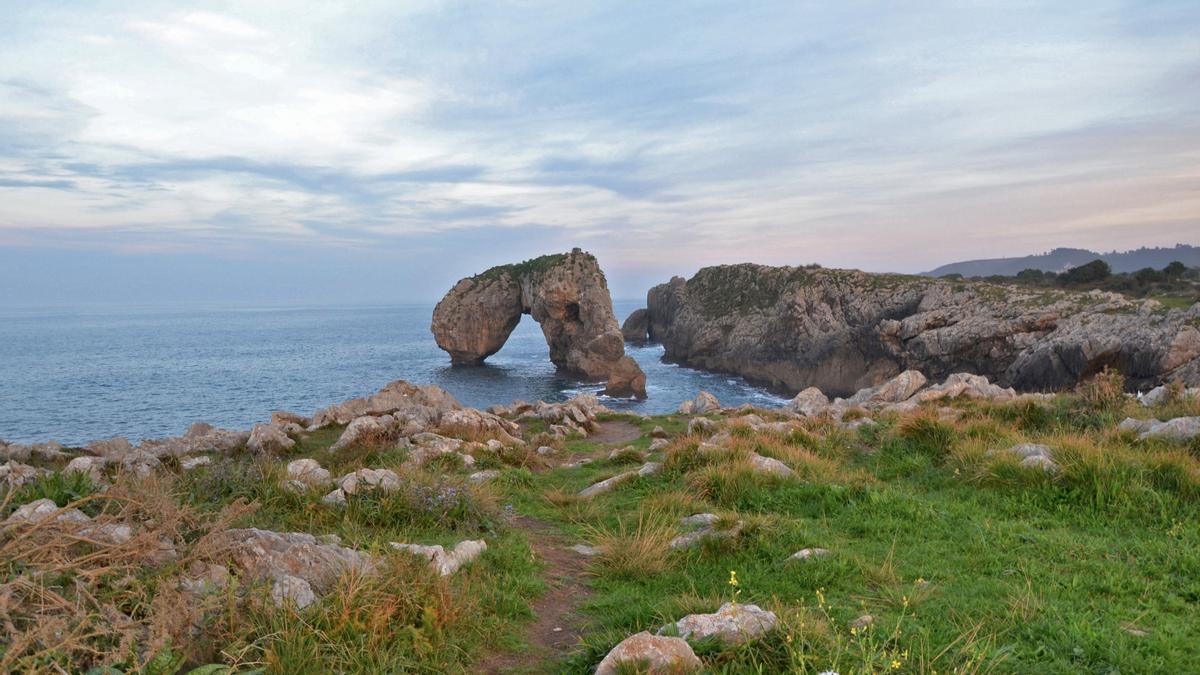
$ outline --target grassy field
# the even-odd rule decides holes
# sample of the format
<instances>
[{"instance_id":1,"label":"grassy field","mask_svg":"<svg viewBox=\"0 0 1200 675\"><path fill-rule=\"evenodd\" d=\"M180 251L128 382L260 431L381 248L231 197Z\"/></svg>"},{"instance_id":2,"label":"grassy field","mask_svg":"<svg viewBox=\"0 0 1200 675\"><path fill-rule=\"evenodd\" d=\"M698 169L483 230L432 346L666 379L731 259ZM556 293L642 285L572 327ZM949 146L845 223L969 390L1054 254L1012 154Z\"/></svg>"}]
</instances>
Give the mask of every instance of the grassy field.
<instances>
[{"instance_id":1,"label":"grassy field","mask_svg":"<svg viewBox=\"0 0 1200 675\"><path fill-rule=\"evenodd\" d=\"M1123 417L1198 415L1195 402L1150 411L1129 400L1087 392L1042 402L988 403L962 401L847 429L829 419L805 420L786 432L755 431L739 411L710 415L728 433L715 452L685 430L688 417L606 416L602 422L637 439L612 445L575 438L547 457L525 449L478 455L476 468L502 468L501 476L481 485L467 483L468 469L448 461L403 475L407 488L396 493L357 497L342 509L320 503L321 494L294 494L279 487L284 461L308 455L338 475L362 466L399 468L405 453L383 447L327 452L340 429L314 434L281 461L239 455L198 470L142 481L124 481L98 493L82 478L46 478L7 497L1 516L36 497L79 503L91 514L137 509L190 542L176 560L155 568L43 553L12 539L0 543L7 583L0 598L0 622L9 622L3 666L14 672L82 672L100 663L116 669L93 672L199 672L469 672L502 665L520 672L588 673L624 637L736 600L776 611L781 626L761 639L737 646L697 643L694 648L711 673L827 672L1052 673L1189 672L1200 662L1200 445L1141 440L1115 427ZM236 525L341 536L344 545L374 552L387 562L384 574L344 578L318 604L303 611L276 607L260 592L219 594L183 613L171 586L188 563L205 557L205 533ZM465 538L485 538L488 552L453 577L439 578L387 544L393 541L451 544ZM669 434L669 446L649 457L664 463L658 474L631 479L606 494L582 500L580 489L638 465L632 452L608 459L614 446L647 450L658 425ZM719 528L742 522L740 534L679 552L668 548L682 516L717 513ZM580 543L596 546L600 554L578 561L583 574L563 577L540 551ZM1051 446L1060 473L1022 467L1002 449L1027 441ZM537 614L553 610L557 621L583 635L571 648L550 648ZM752 452L783 461L797 476L785 479L755 471L746 459ZM538 604L560 584L568 584L569 606ZM801 548L827 548L829 555L805 561L788 559ZM117 608L136 625L114 627L105 607ZM36 579L41 590L15 594L18 579ZM71 601L77 610L55 610L53 596ZM874 618L866 628L851 627L864 614ZM80 599L79 579L87 579L87 603ZM38 612L55 618L47 634ZM753 411L770 422L777 413Z\"/></svg>"}]
</instances>

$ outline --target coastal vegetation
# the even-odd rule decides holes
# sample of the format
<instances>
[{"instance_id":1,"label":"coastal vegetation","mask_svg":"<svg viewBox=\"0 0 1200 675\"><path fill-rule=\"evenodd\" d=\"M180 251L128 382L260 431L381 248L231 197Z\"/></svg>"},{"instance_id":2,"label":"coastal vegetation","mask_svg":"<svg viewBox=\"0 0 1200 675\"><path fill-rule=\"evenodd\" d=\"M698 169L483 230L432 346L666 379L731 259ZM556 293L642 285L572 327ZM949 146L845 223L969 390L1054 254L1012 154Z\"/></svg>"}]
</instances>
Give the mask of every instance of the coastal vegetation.
<instances>
[{"instance_id":1,"label":"coastal vegetation","mask_svg":"<svg viewBox=\"0 0 1200 675\"><path fill-rule=\"evenodd\" d=\"M346 426L338 423L304 434L292 448L270 455L234 450L186 471L174 457L147 475L63 473L61 463L29 460L52 471L7 491L2 506L0 620L4 633L0 664L6 672L185 673L274 672L591 672L613 647L638 631L677 633L673 622L726 605L774 613L770 628L741 639L693 638L690 645L708 672L943 672L1183 672L1200 658L1200 629L1194 621L1200 582L1200 439L1145 438L1124 420L1200 416L1200 404L1181 387L1166 390L1149 407L1124 394L1119 375L1107 372L1070 394L1009 400L937 399L904 409L851 409L842 415L742 408L648 417L604 413L566 435L553 421L498 411L519 420L522 443L472 445L416 466L412 450L389 436L365 434L333 451ZM199 592L180 583L222 556L222 534L244 528L336 536L341 546L373 556L373 570L343 573L306 608L273 596L270 587L247 578ZM288 483L292 464L310 457L335 476L367 467L395 471L398 487L347 495L342 506ZM390 542L454 545L465 538L486 540L486 552L445 577ZM18 507L43 498L91 518L84 532L48 518L31 527L12 523ZM1053 471L1005 450L1027 445L1053 450ZM133 525L134 535L121 541L96 536L100 523ZM604 492L588 488L617 477Z\"/></svg>"}]
</instances>

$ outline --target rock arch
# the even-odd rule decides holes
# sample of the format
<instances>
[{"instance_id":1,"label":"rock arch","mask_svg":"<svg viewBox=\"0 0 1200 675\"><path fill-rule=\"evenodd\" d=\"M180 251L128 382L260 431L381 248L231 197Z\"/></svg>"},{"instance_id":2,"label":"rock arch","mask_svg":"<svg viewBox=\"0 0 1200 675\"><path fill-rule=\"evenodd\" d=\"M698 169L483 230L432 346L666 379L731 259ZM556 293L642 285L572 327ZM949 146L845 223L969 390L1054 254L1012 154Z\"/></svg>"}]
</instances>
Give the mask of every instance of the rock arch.
<instances>
[{"instance_id":1,"label":"rock arch","mask_svg":"<svg viewBox=\"0 0 1200 675\"><path fill-rule=\"evenodd\" d=\"M606 280L595 258L578 248L569 253L544 256L518 264L494 267L480 274L460 280L435 307L431 329L439 347L448 352L454 364L479 364L501 349L524 314L529 314L540 326L548 344L550 360L561 370L576 376L607 381L606 394L645 398L645 376L636 362L625 354L622 335L614 314Z\"/></svg>"}]
</instances>

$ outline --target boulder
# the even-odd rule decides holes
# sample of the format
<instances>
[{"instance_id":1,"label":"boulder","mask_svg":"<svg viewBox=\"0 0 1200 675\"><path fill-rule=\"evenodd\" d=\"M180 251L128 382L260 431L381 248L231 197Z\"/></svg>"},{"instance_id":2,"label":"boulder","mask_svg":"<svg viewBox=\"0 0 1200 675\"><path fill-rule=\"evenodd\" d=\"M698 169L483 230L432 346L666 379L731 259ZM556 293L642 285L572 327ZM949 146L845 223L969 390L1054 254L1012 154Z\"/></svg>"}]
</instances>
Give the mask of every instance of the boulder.
<instances>
[{"instance_id":1,"label":"boulder","mask_svg":"<svg viewBox=\"0 0 1200 675\"><path fill-rule=\"evenodd\" d=\"M276 411L271 413L271 423L281 427L285 425L293 424L299 427L306 428L312 424L311 418L297 413L285 411Z\"/></svg>"},{"instance_id":2,"label":"boulder","mask_svg":"<svg viewBox=\"0 0 1200 675\"><path fill-rule=\"evenodd\" d=\"M219 543L226 547L230 564L242 572L243 577L256 581L270 581L281 586L280 597L300 603L306 596L301 585L287 577L303 580L316 596L330 591L339 576L352 570L366 573L373 572L377 566L375 559L369 554L341 546L335 536L320 538L304 533L282 533L252 528L229 530L220 534ZM291 591L300 591L300 597L293 596Z\"/></svg>"},{"instance_id":3,"label":"boulder","mask_svg":"<svg viewBox=\"0 0 1200 675\"><path fill-rule=\"evenodd\" d=\"M385 439L400 434L399 423L393 415L386 414L378 416L368 415L361 416L352 420L335 443L328 448L332 452L337 452L357 444Z\"/></svg>"},{"instance_id":4,"label":"boulder","mask_svg":"<svg viewBox=\"0 0 1200 675\"><path fill-rule=\"evenodd\" d=\"M778 623L778 618L773 612L765 610L753 604L724 603L716 613L689 615L660 629L659 634L675 634L682 638L697 641L715 638L727 644L740 644L760 638L775 628Z\"/></svg>"},{"instance_id":5,"label":"boulder","mask_svg":"<svg viewBox=\"0 0 1200 675\"><path fill-rule=\"evenodd\" d=\"M921 372L914 370L907 370L881 384L860 390L848 399L848 403L852 406L868 406L899 403L906 401L918 392L926 384L927 380Z\"/></svg>"},{"instance_id":6,"label":"boulder","mask_svg":"<svg viewBox=\"0 0 1200 675\"><path fill-rule=\"evenodd\" d=\"M367 415L375 416L390 415L402 422L404 427L416 429L412 433L435 428L445 412L462 408L461 404L442 388L433 385L417 386L402 380L397 380L387 384L379 391L369 396L357 398L330 406L314 413L310 428L319 428L333 424L347 425L357 418Z\"/></svg>"},{"instance_id":7,"label":"boulder","mask_svg":"<svg viewBox=\"0 0 1200 675\"><path fill-rule=\"evenodd\" d=\"M393 492L400 489L401 483L399 476L393 471L386 469L375 469L363 468L347 474L338 479L337 484L344 495L356 495L378 490L385 492Z\"/></svg>"},{"instance_id":8,"label":"boulder","mask_svg":"<svg viewBox=\"0 0 1200 675\"><path fill-rule=\"evenodd\" d=\"M332 482L330 472L313 459L305 458L289 462L286 467L286 480L298 482L303 488L313 487L317 488L327 486Z\"/></svg>"},{"instance_id":9,"label":"boulder","mask_svg":"<svg viewBox=\"0 0 1200 675\"><path fill-rule=\"evenodd\" d=\"M1158 438L1176 441L1187 441L1200 435L1200 416L1197 417L1181 417L1162 422L1156 422L1138 436L1141 440Z\"/></svg>"},{"instance_id":10,"label":"boulder","mask_svg":"<svg viewBox=\"0 0 1200 675\"><path fill-rule=\"evenodd\" d=\"M89 456L79 456L72 459L63 470L63 474L74 473L80 473L88 475L93 484L100 484L104 479L104 470L110 461L105 458Z\"/></svg>"},{"instance_id":11,"label":"boulder","mask_svg":"<svg viewBox=\"0 0 1200 675\"><path fill-rule=\"evenodd\" d=\"M550 360L563 371L583 378L608 380L608 395L645 397L644 378L635 362L625 359L622 334L615 318L605 277L594 257L577 249L568 254L545 256L519 264L494 267L478 275L460 280L435 307L431 329L439 347L448 353L455 364L479 364L502 347L524 313L540 324L549 348Z\"/></svg>"},{"instance_id":12,"label":"boulder","mask_svg":"<svg viewBox=\"0 0 1200 675\"><path fill-rule=\"evenodd\" d=\"M590 498L610 491L620 484L639 476L647 476L657 473L661 467L661 463L653 462L647 462L638 469L624 472L605 480L600 481L582 490L578 495L583 498Z\"/></svg>"},{"instance_id":13,"label":"boulder","mask_svg":"<svg viewBox=\"0 0 1200 675\"><path fill-rule=\"evenodd\" d=\"M655 636L647 632L641 632L627 638L613 648L598 665L595 675L615 675L626 672L637 672L649 675L671 675L699 671L703 665L686 640L676 637Z\"/></svg>"},{"instance_id":14,"label":"boulder","mask_svg":"<svg viewBox=\"0 0 1200 675\"><path fill-rule=\"evenodd\" d=\"M755 470L764 473L784 478L792 478L796 476L795 472L784 463L776 459L764 456L751 452L749 456L749 461Z\"/></svg>"},{"instance_id":15,"label":"boulder","mask_svg":"<svg viewBox=\"0 0 1200 675\"><path fill-rule=\"evenodd\" d=\"M0 466L0 480L7 484L8 488L12 490L31 482L40 476L50 474L47 470L23 464L14 460L11 460Z\"/></svg>"},{"instance_id":16,"label":"boulder","mask_svg":"<svg viewBox=\"0 0 1200 675\"><path fill-rule=\"evenodd\" d=\"M486 541L481 540L467 540L457 543L451 551L447 551L440 545L427 546L392 542L391 547L427 559L430 563L431 568L441 576L448 576L459 570L463 566L475 559L487 549Z\"/></svg>"},{"instance_id":17,"label":"boulder","mask_svg":"<svg viewBox=\"0 0 1200 675\"><path fill-rule=\"evenodd\" d=\"M805 548L794 553L787 559L797 561L808 561L813 560L831 555L829 550L822 548Z\"/></svg>"},{"instance_id":18,"label":"boulder","mask_svg":"<svg viewBox=\"0 0 1200 675\"><path fill-rule=\"evenodd\" d=\"M717 428L717 423L707 418L701 417L695 417L689 420L687 427L687 435L700 435L711 434L715 432Z\"/></svg>"},{"instance_id":19,"label":"boulder","mask_svg":"<svg viewBox=\"0 0 1200 675\"><path fill-rule=\"evenodd\" d=\"M821 390L815 387L808 387L799 393L785 405L784 409L806 417L814 417L822 414L830 407L830 400Z\"/></svg>"},{"instance_id":20,"label":"boulder","mask_svg":"<svg viewBox=\"0 0 1200 675\"><path fill-rule=\"evenodd\" d=\"M681 403L678 410L679 414L692 415L702 415L707 413L720 411L721 405L715 396L705 391L700 391L695 398Z\"/></svg>"},{"instance_id":21,"label":"boulder","mask_svg":"<svg viewBox=\"0 0 1200 675\"><path fill-rule=\"evenodd\" d=\"M4 522L5 525L26 524L37 524L53 516L56 523L86 523L90 521L89 517L81 511L74 508L60 509L54 501L47 498L42 498L18 507Z\"/></svg>"},{"instance_id":22,"label":"boulder","mask_svg":"<svg viewBox=\"0 0 1200 675\"><path fill-rule=\"evenodd\" d=\"M295 442L289 437L277 426L270 424L256 424L252 429L246 444L247 449L257 454L281 454L295 447Z\"/></svg>"}]
</instances>

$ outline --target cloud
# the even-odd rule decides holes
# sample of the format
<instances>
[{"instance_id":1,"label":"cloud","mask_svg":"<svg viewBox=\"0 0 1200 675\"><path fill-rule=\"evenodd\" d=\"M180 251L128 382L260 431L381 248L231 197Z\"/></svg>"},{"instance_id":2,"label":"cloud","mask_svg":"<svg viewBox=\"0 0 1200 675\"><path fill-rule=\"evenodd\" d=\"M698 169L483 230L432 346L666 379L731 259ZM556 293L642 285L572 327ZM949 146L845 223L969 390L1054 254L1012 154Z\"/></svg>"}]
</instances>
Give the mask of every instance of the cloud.
<instances>
[{"instance_id":1,"label":"cloud","mask_svg":"<svg viewBox=\"0 0 1200 675\"><path fill-rule=\"evenodd\" d=\"M429 270L441 285L505 255L581 243L637 282L720 262L819 263L914 271L953 259L1024 253L1061 244L1096 247L1174 243L1195 219L1199 146L1200 5L1186 2L991 3L922 5L666 3L422 2L309 3L93 2L15 10L0 34L0 246L80 247L118 252L186 250L221 261L234 254L302 246L314 250L387 251L407 269Z\"/></svg>"}]
</instances>

